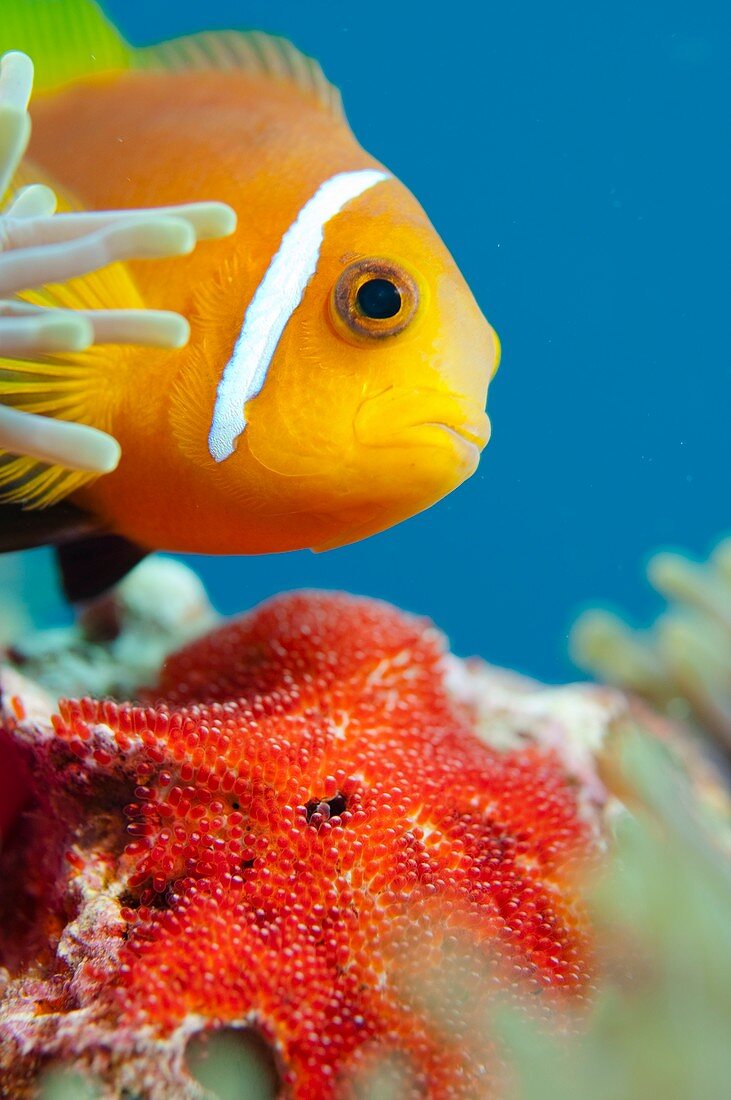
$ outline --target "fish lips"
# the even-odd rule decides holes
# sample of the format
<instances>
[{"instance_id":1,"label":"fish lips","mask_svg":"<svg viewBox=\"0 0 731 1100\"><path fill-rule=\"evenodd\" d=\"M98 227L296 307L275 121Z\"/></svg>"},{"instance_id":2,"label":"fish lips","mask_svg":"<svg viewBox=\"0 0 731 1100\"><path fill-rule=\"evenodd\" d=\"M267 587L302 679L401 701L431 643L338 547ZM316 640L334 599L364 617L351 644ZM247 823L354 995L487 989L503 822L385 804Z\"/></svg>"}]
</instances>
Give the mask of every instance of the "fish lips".
<instances>
[{"instance_id":1,"label":"fish lips","mask_svg":"<svg viewBox=\"0 0 731 1100\"><path fill-rule=\"evenodd\" d=\"M367 399L362 403L355 418L354 433L358 443L367 447L390 448L412 448L435 447L452 449L460 466L468 467L467 477L477 468L480 454L490 438L491 424L485 411L467 413L461 401L438 392L408 391L401 393L386 391Z\"/></svg>"}]
</instances>

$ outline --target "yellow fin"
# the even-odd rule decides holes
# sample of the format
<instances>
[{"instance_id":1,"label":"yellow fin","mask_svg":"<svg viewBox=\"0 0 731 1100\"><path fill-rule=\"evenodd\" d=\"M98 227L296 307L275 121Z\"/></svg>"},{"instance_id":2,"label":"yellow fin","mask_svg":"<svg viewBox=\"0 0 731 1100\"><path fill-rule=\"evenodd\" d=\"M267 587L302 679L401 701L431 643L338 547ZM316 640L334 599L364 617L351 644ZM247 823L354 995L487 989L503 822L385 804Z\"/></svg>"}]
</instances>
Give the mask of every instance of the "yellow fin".
<instances>
[{"instance_id":1,"label":"yellow fin","mask_svg":"<svg viewBox=\"0 0 731 1100\"><path fill-rule=\"evenodd\" d=\"M134 51L132 63L135 68L165 68L171 70L239 70L290 83L314 98L337 117L343 116L340 93L326 78L318 62L302 53L286 39L256 31L223 31L219 32L203 32Z\"/></svg>"},{"instance_id":2,"label":"yellow fin","mask_svg":"<svg viewBox=\"0 0 731 1100\"><path fill-rule=\"evenodd\" d=\"M130 68L133 51L92 0L2 0L2 13L0 17L0 54L8 50L22 50L31 57L35 68L34 87L36 91L56 87L84 75Z\"/></svg>"},{"instance_id":3,"label":"yellow fin","mask_svg":"<svg viewBox=\"0 0 731 1100\"><path fill-rule=\"evenodd\" d=\"M45 415L106 430L110 427L108 414L109 374L118 351L107 347L93 347L79 354L50 355L37 360L0 357L0 403L27 412ZM126 265L114 263L103 268L61 284L47 285L20 293L16 297L31 304L47 308L95 310L100 309L143 309L144 303ZM43 463L28 457L18 457L0 449L0 502L17 502L30 509L42 508L56 503L96 477L93 473ZM50 182L27 162L22 165L13 182L14 189L35 182ZM70 211L79 208L71 196L59 193L58 211Z\"/></svg>"},{"instance_id":4,"label":"yellow fin","mask_svg":"<svg viewBox=\"0 0 731 1100\"><path fill-rule=\"evenodd\" d=\"M110 348L92 348L82 353L50 356L33 360L0 358L0 403L23 412L33 413L109 431L111 424L109 401L109 374L114 365L110 356ZM28 508L41 508L55 503L98 476L95 472L72 469L26 457L19 457L0 449L0 502L18 501ZM74 288L66 283L63 288L48 287L32 294L23 294L23 299L42 306L65 307L74 301ZM93 293L85 286L78 302L93 302ZM63 289L63 294L56 294L56 289Z\"/></svg>"}]
</instances>

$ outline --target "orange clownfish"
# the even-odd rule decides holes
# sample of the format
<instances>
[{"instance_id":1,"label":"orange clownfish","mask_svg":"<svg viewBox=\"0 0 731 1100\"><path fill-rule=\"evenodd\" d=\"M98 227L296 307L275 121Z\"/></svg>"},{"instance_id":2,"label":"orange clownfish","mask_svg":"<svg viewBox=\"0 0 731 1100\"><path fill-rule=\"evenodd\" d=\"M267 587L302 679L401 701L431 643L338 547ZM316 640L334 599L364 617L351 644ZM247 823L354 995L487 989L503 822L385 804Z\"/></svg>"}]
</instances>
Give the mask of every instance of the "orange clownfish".
<instances>
[{"instance_id":1,"label":"orange clownfish","mask_svg":"<svg viewBox=\"0 0 731 1100\"><path fill-rule=\"evenodd\" d=\"M446 248L411 193L356 142L345 119L338 94L316 64L285 41L257 33L205 33L137 50L127 45L88 0L58 0L55 4L4 0L0 47L26 50L35 62L38 94L32 103L31 162L58 188L84 209L122 209L213 199L232 205L239 219L236 233L180 259L118 265L95 274L95 302L110 308L144 306L181 313L191 322L191 340L184 349L99 348L38 363L0 362L2 402L99 428L120 442L118 468L100 477L24 461L13 481L13 456L0 454L5 503L0 504L4 548L42 540L59 543L71 598L92 595L149 549L239 555L344 545L396 524L433 504L474 473L491 429L484 409L488 384L498 365L499 343ZM61 288L45 288L43 302L89 300L81 278ZM106 559L89 537L106 537Z\"/></svg>"}]
</instances>

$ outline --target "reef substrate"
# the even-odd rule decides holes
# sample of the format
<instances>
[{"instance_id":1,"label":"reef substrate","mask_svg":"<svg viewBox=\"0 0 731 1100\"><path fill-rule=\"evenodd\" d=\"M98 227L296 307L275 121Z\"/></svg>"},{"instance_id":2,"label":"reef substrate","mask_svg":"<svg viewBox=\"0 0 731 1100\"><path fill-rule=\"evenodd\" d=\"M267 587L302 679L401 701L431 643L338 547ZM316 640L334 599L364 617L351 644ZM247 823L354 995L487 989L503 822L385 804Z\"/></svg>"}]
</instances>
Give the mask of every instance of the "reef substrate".
<instances>
[{"instance_id":1,"label":"reef substrate","mask_svg":"<svg viewBox=\"0 0 731 1100\"><path fill-rule=\"evenodd\" d=\"M0 1091L19 1100L37 1096L44 1073L67 1066L93 1080L100 1096L169 1100L210 1096L196 1074L191 1049L222 1033L255 1039L272 1063L270 1093L297 1098L391 1095L448 1098L502 1095L506 1071L491 1032L492 1013L505 1003L545 1023L575 1029L591 993L596 967L582 893L588 874L601 860L612 816L622 810L611 781L613 741L638 712L624 694L586 684L552 689L448 653L443 637L429 624L378 602L334 594L300 593L280 597L192 642L167 659L156 683L133 703L57 697L7 664L2 676L3 766L15 796L6 800L0 870Z\"/></svg>"}]
</instances>

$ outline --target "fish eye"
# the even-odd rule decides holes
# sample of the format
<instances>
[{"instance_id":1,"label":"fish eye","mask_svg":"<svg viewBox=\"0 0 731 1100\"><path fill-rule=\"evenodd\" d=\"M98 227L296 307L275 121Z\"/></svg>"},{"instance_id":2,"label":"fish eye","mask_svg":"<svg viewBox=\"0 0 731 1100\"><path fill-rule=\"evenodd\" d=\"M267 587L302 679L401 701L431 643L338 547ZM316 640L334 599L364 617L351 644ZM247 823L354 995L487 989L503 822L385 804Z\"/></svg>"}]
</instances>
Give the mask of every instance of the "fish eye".
<instances>
[{"instance_id":1,"label":"fish eye","mask_svg":"<svg viewBox=\"0 0 731 1100\"><path fill-rule=\"evenodd\" d=\"M394 336L403 331L413 318L419 303L418 289L413 277L402 268L390 261L378 258L370 258L352 263L342 271L333 291L333 306L338 318L356 335L379 339Z\"/></svg>"},{"instance_id":2,"label":"fish eye","mask_svg":"<svg viewBox=\"0 0 731 1100\"><path fill-rule=\"evenodd\" d=\"M390 280L381 278L374 278L368 280L361 285L356 296L357 305L363 315L372 319L389 319L397 315L401 308L402 300L398 286Z\"/></svg>"}]
</instances>

